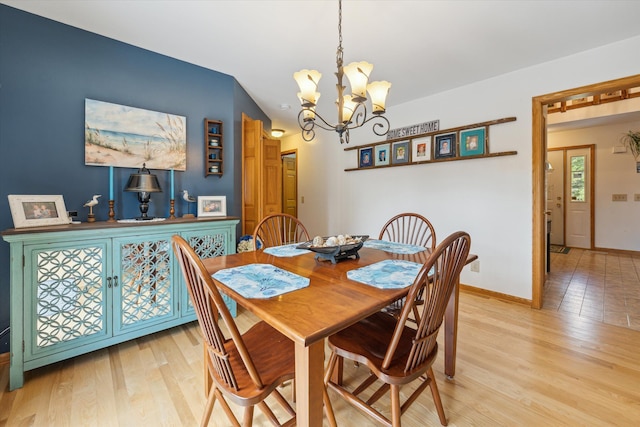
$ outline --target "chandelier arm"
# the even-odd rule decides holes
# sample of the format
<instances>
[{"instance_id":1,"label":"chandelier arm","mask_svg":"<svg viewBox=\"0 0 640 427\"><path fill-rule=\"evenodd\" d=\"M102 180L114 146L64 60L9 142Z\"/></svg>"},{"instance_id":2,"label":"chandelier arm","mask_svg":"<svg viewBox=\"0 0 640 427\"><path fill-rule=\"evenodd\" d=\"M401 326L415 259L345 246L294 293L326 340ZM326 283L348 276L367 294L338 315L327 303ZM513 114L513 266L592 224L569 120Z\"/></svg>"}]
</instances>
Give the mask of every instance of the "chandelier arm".
<instances>
[{"instance_id":1,"label":"chandelier arm","mask_svg":"<svg viewBox=\"0 0 640 427\"><path fill-rule=\"evenodd\" d=\"M314 120L308 121L303 123L313 123L314 126L317 126L322 129L332 131L338 131L339 126L333 125L332 125L323 118L320 114L316 112L315 114L315 118L320 120L321 121ZM299 113L299 124L300 122L300 115L303 112ZM305 128L302 126L301 124L301 128Z\"/></svg>"}]
</instances>

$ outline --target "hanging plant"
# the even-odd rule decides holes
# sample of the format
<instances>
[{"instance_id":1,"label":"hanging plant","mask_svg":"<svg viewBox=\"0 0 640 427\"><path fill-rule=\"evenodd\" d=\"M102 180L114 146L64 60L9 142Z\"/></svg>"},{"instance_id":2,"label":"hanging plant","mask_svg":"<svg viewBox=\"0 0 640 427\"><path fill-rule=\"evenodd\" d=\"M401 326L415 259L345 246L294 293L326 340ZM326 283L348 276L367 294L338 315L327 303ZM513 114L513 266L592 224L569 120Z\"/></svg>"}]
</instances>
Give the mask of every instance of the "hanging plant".
<instances>
[{"instance_id":1,"label":"hanging plant","mask_svg":"<svg viewBox=\"0 0 640 427\"><path fill-rule=\"evenodd\" d=\"M640 131L630 131L629 131L621 137L621 142L627 147L628 147L631 152L636 160L637 161L640 154Z\"/></svg>"}]
</instances>

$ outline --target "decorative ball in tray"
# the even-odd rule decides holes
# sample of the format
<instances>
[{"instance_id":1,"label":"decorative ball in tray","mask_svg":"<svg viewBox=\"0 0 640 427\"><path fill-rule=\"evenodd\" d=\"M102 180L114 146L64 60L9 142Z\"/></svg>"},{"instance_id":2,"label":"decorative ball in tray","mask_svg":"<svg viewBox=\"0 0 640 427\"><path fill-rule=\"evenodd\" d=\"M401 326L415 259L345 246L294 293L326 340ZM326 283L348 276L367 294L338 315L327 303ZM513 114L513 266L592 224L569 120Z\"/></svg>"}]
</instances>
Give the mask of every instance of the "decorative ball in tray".
<instances>
[{"instance_id":1,"label":"decorative ball in tray","mask_svg":"<svg viewBox=\"0 0 640 427\"><path fill-rule=\"evenodd\" d=\"M316 236L313 240L302 243L296 247L299 249L306 249L316 253L315 258L329 260L334 264L340 260L352 257L359 259L358 251L367 239L369 235L358 235L356 236L344 235L326 237Z\"/></svg>"}]
</instances>

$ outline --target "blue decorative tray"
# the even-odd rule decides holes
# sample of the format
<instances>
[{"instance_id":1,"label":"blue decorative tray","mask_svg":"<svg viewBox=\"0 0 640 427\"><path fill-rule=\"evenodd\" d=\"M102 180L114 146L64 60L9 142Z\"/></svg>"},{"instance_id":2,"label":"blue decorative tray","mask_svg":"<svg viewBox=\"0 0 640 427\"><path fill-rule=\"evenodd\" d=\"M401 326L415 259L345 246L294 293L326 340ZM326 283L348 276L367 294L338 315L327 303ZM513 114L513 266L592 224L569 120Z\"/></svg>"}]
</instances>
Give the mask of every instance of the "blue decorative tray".
<instances>
[{"instance_id":1,"label":"blue decorative tray","mask_svg":"<svg viewBox=\"0 0 640 427\"><path fill-rule=\"evenodd\" d=\"M330 260L334 265L338 260L346 259L350 257L354 257L354 259L359 259L358 251L369 236L367 235L356 235L350 237L359 241L343 245L333 246L314 246L313 241L309 241L302 243L297 246L297 249L305 249L316 253L315 258L316 259Z\"/></svg>"}]
</instances>

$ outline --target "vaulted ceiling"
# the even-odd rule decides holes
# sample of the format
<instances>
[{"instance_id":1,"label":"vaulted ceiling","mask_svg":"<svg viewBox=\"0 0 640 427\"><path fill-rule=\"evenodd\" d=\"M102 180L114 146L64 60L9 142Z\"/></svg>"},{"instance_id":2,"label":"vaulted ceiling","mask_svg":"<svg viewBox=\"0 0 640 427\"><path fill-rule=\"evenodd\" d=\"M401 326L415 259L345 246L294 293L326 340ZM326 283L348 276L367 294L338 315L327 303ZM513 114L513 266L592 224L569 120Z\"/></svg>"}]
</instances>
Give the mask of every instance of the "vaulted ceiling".
<instances>
[{"instance_id":1,"label":"vaulted ceiling","mask_svg":"<svg viewBox=\"0 0 640 427\"><path fill-rule=\"evenodd\" d=\"M342 30L345 63L366 60L375 64L371 79L392 81L388 107L530 66L640 35L640 1L585 1L542 0L482 1L344 0ZM304 68L314 68L323 73L318 111L332 118L335 98L335 55L338 42L338 0L223 0L207 1L91 0L2 0L1 3L89 31L233 76L273 121L273 126L295 133L298 107L297 86L292 78L294 72Z\"/></svg>"}]
</instances>

